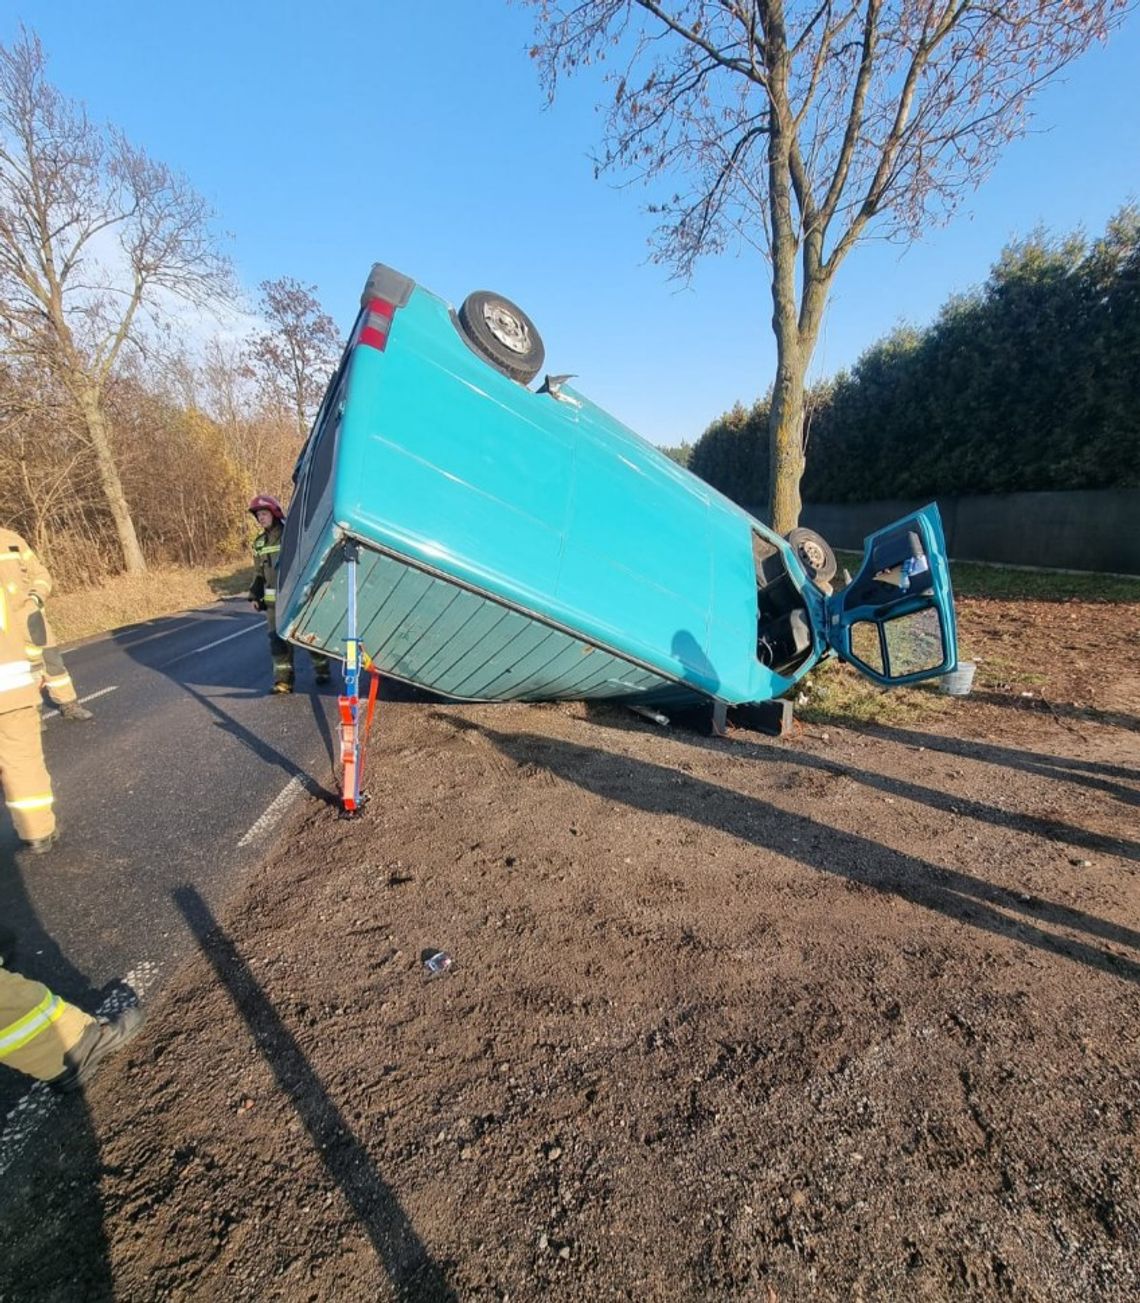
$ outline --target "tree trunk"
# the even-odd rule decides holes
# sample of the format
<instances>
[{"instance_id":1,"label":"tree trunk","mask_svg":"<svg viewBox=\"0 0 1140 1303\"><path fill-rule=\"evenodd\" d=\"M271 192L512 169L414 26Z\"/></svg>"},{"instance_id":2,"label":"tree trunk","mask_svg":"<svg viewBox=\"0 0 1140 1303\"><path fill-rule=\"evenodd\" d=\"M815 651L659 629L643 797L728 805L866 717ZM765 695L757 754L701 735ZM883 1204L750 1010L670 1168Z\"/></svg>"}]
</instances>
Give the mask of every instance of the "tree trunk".
<instances>
[{"instance_id":1,"label":"tree trunk","mask_svg":"<svg viewBox=\"0 0 1140 1303\"><path fill-rule=\"evenodd\" d=\"M806 367L798 348L786 349L780 347L769 418L769 511L771 527L782 536L798 524L801 507L800 484L804 468L803 431L804 409L804 374Z\"/></svg>"},{"instance_id":2,"label":"tree trunk","mask_svg":"<svg viewBox=\"0 0 1140 1303\"><path fill-rule=\"evenodd\" d=\"M796 258L800 245L793 213L790 154L795 131L788 90L790 58L787 48L782 6L771 6L766 29L771 103L768 118L769 221L771 229L773 328L777 344L777 364L769 420L769 512L771 528L784 535L799 522L800 502L799 484L804 464L802 437L805 371L811 348L802 348L796 287Z\"/></svg>"},{"instance_id":3,"label":"tree trunk","mask_svg":"<svg viewBox=\"0 0 1140 1303\"><path fill-rule=\"evenodd\" d=\"M814 352L830 282L829 278L813 268L804 272L805 285L797 308L793 291L789 289L787 276L773 275L774 316L773 325L777 343L777 363L769 419L769 514L772 528L783 536L798 525L802 505L800 486L806 463L804 436L806 373ZM809 247L805 261L811 261L815 250Z\"/></svg>"},{"instance_id":4,"label":"tree trunk","mask_svg":"<svg viewBox=\"0 0 1140 1303\"><path fill-rule=\"evenodd\" d=\"M145 573L147 568L135 530L111 447L109 431L98 393L88 388L79 395L78 403L96 458L101 483L114 524L126 572L132 574Z\"/></svg>"}]
</instances>

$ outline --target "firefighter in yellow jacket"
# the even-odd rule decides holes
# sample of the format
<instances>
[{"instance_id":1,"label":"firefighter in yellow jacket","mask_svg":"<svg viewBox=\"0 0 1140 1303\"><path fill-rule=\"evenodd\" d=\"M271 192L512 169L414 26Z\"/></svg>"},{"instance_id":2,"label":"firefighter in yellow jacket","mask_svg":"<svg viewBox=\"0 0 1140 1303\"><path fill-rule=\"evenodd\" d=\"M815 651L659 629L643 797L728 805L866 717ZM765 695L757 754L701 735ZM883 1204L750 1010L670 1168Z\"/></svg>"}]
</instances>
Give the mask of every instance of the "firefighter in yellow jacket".
<instances>
[{"instance_id":1,"label":"firefighter in yellow jacket","mask_svg":"<svg viewBox=\"0 0 1140 1303\"><path fill-rule=\"evenodd\" d=\"M248 597L256 609L266 613L274 679L271 691L274 695L292 693L294 682L294 647L278 635L276 624L277 575L285 517L279 501L271 495L258 495L252 499L248 508L262 530L253 543L255 575ZM318 685L328 683L330 679L328 659L322 653L310 652Z\"/></svg>"},{"instance_id":2,"label":"firefighter in yellow jacket","mask_svg":"<svg viewBox=\"0 0 1140 1303\"><path fill-rule=\"evenodd\" d=\"M49 850L57 837L51 781L44 760L40 724L40 694L43 648L48 638L42 610L52 580L22 538L11 530L0 530L0 784L17 833L28 850L38 854Z\"/></svg>"},{"instance_id":3,"label":"firefighter in yellow jacket","mask_svg":"<svg viewBox=\"0 0 1140 1303\"><path fill-rule=\"evenodd\" d=\"M100 1061L129 1042L143 1025L144 1013L138 1006L129 1007L113 1018L95 1018L55 995L41 983L28 979L5 966L5 957L0 954L0 1063L66 1092L83 1088Z\"/></svg>"},{"instance_id":4,"label":"firefighter in yellow jacket","mask_svg":"<svg viewBox=\"0 0 1140 1303\"><path fill-rule=\"evenodd\" d=\"M73 721L92 720L93 714L78 702L76 690L42 609L54 586L50 574L18 533L0 527L0 556L7 557L18 555L28 577L29 589L39 602L42 624L35 630L42 643L29 642L29 655L49 698L64 718ZM13 562L5 559L0 564L8 568ZM0 581L5 583L10 576L4 575Z\"/></svg>"}]
</instances>

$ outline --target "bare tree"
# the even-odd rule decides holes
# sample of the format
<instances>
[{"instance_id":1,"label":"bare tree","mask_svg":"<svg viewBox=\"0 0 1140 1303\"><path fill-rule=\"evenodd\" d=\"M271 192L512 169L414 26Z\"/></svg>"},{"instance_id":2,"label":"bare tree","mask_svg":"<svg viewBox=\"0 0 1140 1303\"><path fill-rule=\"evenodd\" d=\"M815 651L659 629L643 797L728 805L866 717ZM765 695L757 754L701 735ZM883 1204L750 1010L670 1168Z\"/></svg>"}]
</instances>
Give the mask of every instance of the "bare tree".
<instances>
[{"instance_id":1,"label":"bare tree","mask_svg":"<svg viewBox=\"0 0 1140 1303\"><path fill-rule=\"evenodd\" d=\"M295 415L299 437L304 441L330 375L337 365L341 349L341 337L333 319L323 311L312 286L305 286L289 276L262 283L260 309L270 328L256 337L250 351L254 368L271 393Z\"/></svg>"},{"instance_id":2,"label":"bare tree","mask_svg":"<svg viewBox=\"0 0 1140 1303\"><path fill-rule=\"evenodd\" d=\"M107 537L110 522L94 458L81 429L81 421L70 398L44 369L18 365L10 358L0 368L0 517L22 533L63 583L96 582L122 565L105 565L109 542L113 556L119 556L113 535Z\"/></svg>"},{"instance_id":3,"label":"bare tree","mask_svg":"<svg viewBox=\"0 0 1140 1303\"><path fill-rule=\"evenodd\" d=\"M872 232L911 241L928 222L945 219L990 170L1002 147L1026 128L1028 102L1036 90L1122 20L1130 0L843 0L525 0L537 9L535 48L549 99L560 77L602 60L616 61L599 170L632 179L682 178L684 188L649 207L659 218L653 257L687 278L698 258L743 241L769 258L777 360L770 415L770 505L773 527L784 533L798 521L803 466L805 380L835 272L856 243Z\"/></svg>"},{"instance_id":4,"label":"bare tree","mask_svg":"<svg viewBox=\"0 0 1140 1303\"><path fill-rule=\"evenodd\" d=\"M4 519L26 535L39 555L51 554L49 521L75 499L72 484L80 468L81 452L67 437L66 416L56 424L48 447L36 440L38 422L52 409L51 395L35 384L35 376L4 366L0 371L0 499Z\"/></svg>"},{"instance_id":5,"label":"bare tree","mask_svg":"<svg viewBox=\"0 0 1140 1303\"><path fill-rule=\"evenodd\" d=\"M38 37L24 29L12 47L0 46L0 329L13 356L50 372L75 407L97 463L100 481L127 571L138 572L146 568L120 474L106 400L107 387L126 348L144 349L148 327L175 298L202 306L230 295L229 265L216 248L209 229L210 209L186 180L129 143L117 130L92 125L81 106L67 99L47 81L45 57Z\"/></svg>"}]
</instances>

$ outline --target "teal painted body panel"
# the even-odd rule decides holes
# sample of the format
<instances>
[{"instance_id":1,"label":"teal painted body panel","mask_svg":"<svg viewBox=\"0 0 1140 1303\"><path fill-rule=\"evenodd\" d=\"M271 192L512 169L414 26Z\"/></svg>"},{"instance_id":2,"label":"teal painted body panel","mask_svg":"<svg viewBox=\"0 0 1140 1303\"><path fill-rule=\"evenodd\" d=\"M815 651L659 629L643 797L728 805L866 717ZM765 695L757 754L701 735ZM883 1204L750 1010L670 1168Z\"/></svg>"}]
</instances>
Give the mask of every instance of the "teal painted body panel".
<instances>
[{"instance_id":1,"label":"teal painted body panel","mask_svg":"<svg viewBox=\"0 0 1140 1303\"><path fill-rule=\"evenodd\" d=\"M343 655L347 599L341 542L355 538L362 546L358 591L359 638L382 671L440 693L464 699L542 700L572 697L684 701L711 697L733 705L783 694L829 648L827 603L784 540L569 387L558 397L529 389L503 375L468 346L446 302L388 271L403 286L383 350L361 341L364 310L300 459L283 549L278 598L279 626L291 640ZM758 653L757 542L777 559L786 607L802 612L806 641L787 673L776 672Z\"/></svg>"},{"instance_id":2,"label":"teal painted body panel","mask_svg":"<svg viewBox=\"0 0 1140 1303\"><path fill-rule=\"evenodd\" d=\"M358 574L359 636L381 672L456 698L480 700L543 700L624 697L668 690L668 681L512 608L385 554L363 550ZM319 645L343 659L347 598L344 567L334 558L318 582L316 595L292 636L306 645Z\"/></svg>"}]
</instances>

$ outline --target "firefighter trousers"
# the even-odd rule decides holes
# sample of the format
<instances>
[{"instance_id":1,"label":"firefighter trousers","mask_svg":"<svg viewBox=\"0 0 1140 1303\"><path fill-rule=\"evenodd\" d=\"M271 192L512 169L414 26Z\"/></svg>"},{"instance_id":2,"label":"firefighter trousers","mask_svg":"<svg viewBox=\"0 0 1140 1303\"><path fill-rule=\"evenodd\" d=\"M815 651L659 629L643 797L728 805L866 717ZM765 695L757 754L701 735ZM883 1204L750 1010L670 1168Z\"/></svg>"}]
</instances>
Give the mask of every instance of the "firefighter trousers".
<instances>
[{"instance_id":1,"label":"firefighter trousers","mask_svg":"<svg viewBox=\"0 0 1140 1303\"><path fill-rule=\"evenodd\" d=\"M17 1070L40 1080L50 1080L60 1075L67 1067L65 1055L76 1046L86 1031L97 1023L94 1018L50 992L42 983L28 979L7 969L0 962L0 1064Z\"/></svg>"},{"instance_id":2,"label":"firefighter trousers","mask_svg":"<svg viewBox=\"0 0 1140 1303\"><path fill-rule=\"evenodd\" d=\"M267 621L268 635L273 667L274 683L293 685L295 675L294 664L294 646L279 636L276 631L274 608L270 606L267 612ZM309 651L315 673L323 677L329 673L329 664L327 656L319 652Z\"/></svg>"},{"instance_id":3,"label":"firefighter trousers","mask_svg":"<svg viewBox=\"0 0 1140 1303\"><path fill-rule=\"evenodd\" d=\"M43 685L50 700L58 707L77 702L77 693L58 646L44 646L42 653L44 672Z\"/></svg>"},{"instance_id":4,"label":"firefighter trousers","mask_svg":"<svg viewBox=\"0 0 1140 1303\"><path fill-rule=\"evenodd\" d=\"M44 760L39 705L32 705L0 713L0 775L5 799L18 835L26 842L48 837L55 829L52 785Z\"/></svg>"}]
</instances>

